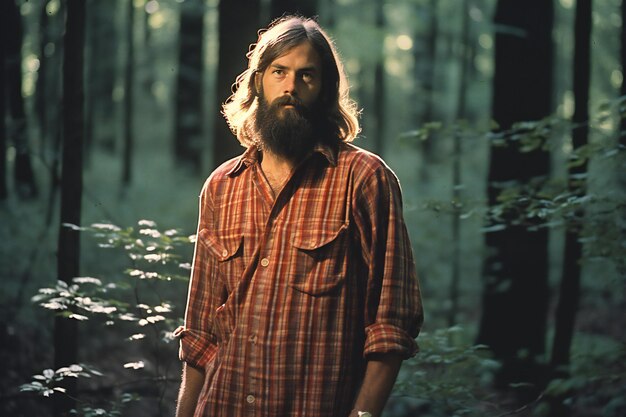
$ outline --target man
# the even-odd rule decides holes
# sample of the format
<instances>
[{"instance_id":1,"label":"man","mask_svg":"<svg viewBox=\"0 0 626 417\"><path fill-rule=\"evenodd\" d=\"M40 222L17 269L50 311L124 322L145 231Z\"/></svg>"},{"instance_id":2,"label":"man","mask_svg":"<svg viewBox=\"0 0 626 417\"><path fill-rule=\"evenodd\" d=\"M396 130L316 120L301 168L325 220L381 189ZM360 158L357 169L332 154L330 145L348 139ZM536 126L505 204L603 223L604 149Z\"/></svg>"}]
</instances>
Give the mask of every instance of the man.
<instances>
[{"instance_id":1,"label":"man","mask_svg":"<svg viewBox=\"0 0 626 417\"><path fill-rule=\"evenodd\" d=\"M416 354L415 340L422 322L421 299L407 231L403 221L400 190L395 174L376 156L348 143L358 134L357 110L349 95L343 69L331 41L315 21L298 17L285 17L261 34L249 57L249 68L237 78L237 90L222 109L232 130L247 151L216 169L205 183L200 198L200 215L185 323L176 333L181 339L180 358L185 362L176 416L340 417L379 416L392 388L402 360Z\"/></svg>"}]
</instances>

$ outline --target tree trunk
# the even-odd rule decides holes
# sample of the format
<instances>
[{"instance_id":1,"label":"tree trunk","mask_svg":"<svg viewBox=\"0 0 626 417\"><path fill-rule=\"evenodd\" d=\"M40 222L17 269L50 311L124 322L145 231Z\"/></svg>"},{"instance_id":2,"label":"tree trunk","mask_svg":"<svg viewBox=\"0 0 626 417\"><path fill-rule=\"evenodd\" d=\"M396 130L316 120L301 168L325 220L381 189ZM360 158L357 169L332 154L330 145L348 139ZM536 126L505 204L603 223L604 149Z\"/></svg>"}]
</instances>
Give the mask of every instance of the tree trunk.
<instances>
[{"instance_id":1,"label":"tree trunk","mask_svg":"<svg viewBox=\"0 0 626 417\"><path fill-rule=\"evenodd\" d=\"M285 15L301 15L305 17L312 17L316 15L317 11L317 0L303 0L295 2L292 0L271 0L271 19L275 19Z\"/></svg>"},{"instance_id":2,"label":"tree trunk","mask_svg":"<svg viewBox=\"0 0 626 417\"><path fill-rule=\"evenodd\" d=\"M487 254L484 264L483 312L477 342L491 346L497 359L504 361L498 382L503 385L513 381L541 382L544 373L535 358L544 353L547 321L548 293L548 234L546 230L532 231L523 226L508 225L506 229L486 233ZM495 65L493 99L493 117L502 129L509 129L514 122L540 119L552 113L552 49L553 3L540 0L533 0L522 3L500 0L497 5L495 20L496 27L504 28L495 35ZM533 178L546 177L550 171L549 153L541 150L524 153L510 147L491 147L488 193L489 206L495 206L504 181L514 181L524 184Z\"/></svg>"},{"instance_id":3,"label":"tree trunk","mask_svg":"<svg viewBox=\"0 0 626 417\"><path fill-rule=\"evenodd\" d=\"M621 65L622 73L626 73L626 24L623 22L626 22L626 0L623 0L621 8L622 25L621 30ZM620 123L620 134L619 141L622 146L626 147L626 117L622 117ZM626 96L626 80L623 80L621 86L620 90L621 96ZM623 189L626 189L626 174L622 169L622 181Z\"/></svg>"},{"instance_id":4,"label":"tree trunk","mask_svg":"<svg viewBox=\"0 0 626 417\"><path fill-rule=\"evenodd\" d=\"M416 40L421 39L424 43L425 49L414 48L415 81L421 83L421 88L417 94L421 94L413 99L417 102L422 101L424 110L415 113L414 119L416 124L423 122L430 122L434 120L436 107L436 103L434 97L436 66L436 53L437 37L439 29L438 23L437 0L430 0L428 5L429 29L427 38L423 40L421 35L416 35ZM421 183L429 183L430 173L428 162L432 160L434 148L436 141L435 137L430 138L419 142L421 153L422 162L420 165L419 174Z\"/></svg>"},{"instance_id":5,"label":"tree trunk","mask_svg":"<svg viewBox=\"0 0 626 417\"><path fill-rule=\"evenodd\" d=\"M85 26L85 0L67 0L67 19L66 24L63 91L64 113L64 139L62 155L62 169L60 227L58 245L58 279L68 283L79 274L79 232L67 224L80 225L81 221L83 130L84 80L83 79ZM77 363L78 352L77 337L78 330L75 320L57 317L55 321L54 343L55 353L55 368ZM75 406L76 390L76 379L67 377L62 384L67 390L67 396L55 395L54 408L54 416L61 416Z\"/></svg>"},{"instance_id":6,"label":"tree trunk","mask_svg":"<svg viewBox=\"0 0 626 417\"><path fill-rule=\"evenodd\" d=\"M257 31L260 25L259 19L260 7L259 0L231 0L229 1L220 1L219 8L219 52L217 76L217 92L218 108L225 102L232 93L231 88L237 76L247 68L246 54L249 49L249 45L257 40ZM224 161L243 152L241 146L228 127L225 119L216 113L218 119L214 125L213 140L213 165L216 167Z\"/></svg>"},{"instance_id":7,"label":"tree trunk","mask_svg":"<svg viewBox=\"0 0 626 417\"><path fill-rule=\"evenodd\" d=\"M36 83L35 110L39 120L39 146L40 154L46 163L48 164L46 149L47 150L49 134L47 120L47 105L48 101L46 72L47 74L47 65L46 46L50 41L50 33L49 16L47 10L48 1L43 1L41 5L39 28L39 62L38 75Z\"/></svg>"},{"instance_id":8,"label":"tree trunk","mask_svg":"<svg viewBox=\"0 0 626 417\"><path fill-rule=\"evenodd\" d=\"M203 49L204 15L205 8L203 0L188 0L180 5L179 64L177 83L175 123L175 155L178 163L188 165L194 174L200 173L202 167L203 129L202 93L203 71ZM237 27L232 21L228 23L232 26ZM230 46L230 41L225 44Z\"/></svg>"},{"instance_id":9,"label":"tree trunk","mask_svg":"<svg viewBox=\"0 0 626 417\"><path fill-rule=\"evenodd\" d=\"M380 52L380 58L375 65L374 84L373 110L375 121L375 128L372 133L374 137L374 152L380 155L384 154L385 134L385 110L386 104L385 95L385 59L386 55L384 48L383 40L381 35L381 43L379 44ZM375 22L376 28L380 34L384 33L385 27L384 4L383 0L376 0Z\"/></svg>"},{"instance_id":10,"label":"tree trunk","mask_svg":"<svg viewBox=\"0 0 626 417\"><path fill-rule=\"evenodd\" d=\"M6 93L5 88L7 84L5 67L6 57L6 45L9 33L7 21L8 19L8 1L2 1L0 7L0 201L4 201L8 198L7 181L7 132L5 120L6 110Z\"/></svg>"},{"instance_id":11,"label":"tree trunk","mask_svg":"<svg viewBox=\"0 0 626 417\"><path fill-rule=\"evenodd\" d=\"M461 276L461 235L461 223L460 225L462 211L461 200L461 186L462 182L461 173L462 149L461 138L462 132L457 128L454 134L453 179L452 189L453 193L452 198L453 204L452 235L453 249L451 282L449 290L450 294L450 310L448 313L448 323L451 327L456 324L459 307L459 288ZM456 117L457 121L463 119L466 115L467 99L466 95L469 59L468 55L469 41L469 25L470 21L468 0L464 0L462 6L463 17L461 36L461 57L459 91L457 111Z\"/></svg>"},{"instance_id":12,"label":"tree trunk","mask_svg":"<svg viewBox=\"0 0 626 417\"><path fill-rule=\"evenodd\" d=\"M123 148L123 161L122 184L127 187L131 182L132 178L132 161L134 148L133 127L133 110L134 68L134 0L128 0L128 24L126 33L127 39L127 53L125 69L124 86L124 125Z\"/></svg>"},{"instance_id":13,"label":"tree trunk","mask_svg":"<svg viewBox=\"0 0 626 417\"><path fill-rule=\"evenodd\" d=\"M21 67L22 59L21 50L23 38L23 31L22 18L18 7L14 0L8 0L9 5L6 31L12 35L8 37L6 45L7 49L7 76L8 80L9 108L11 116L11 130L16 153L14 168L14 180L17 193L19 197L27 199L36 197L38 192L31 160L30 148L28 143L27 124L24 101L22 94L22 72Z\"/></svg>"},{"instance_id":14,"label":"tree trunk","mask_svg":"<svg viewBox=\"0 0 626 417\"><path fill-rule=\"evenodd\" d=\"M556 312L555 331L551 362L553 367L557 368L568 365L570 361L570 350L574 329L575 319L578 308L580 293L580 288L582 245L579 241L579 231L571 228L566 231L565 249L563 269L559 294L559 300ZM588 112L591 63L591 56L590 45L592 21L592 0L577 0L576 5L574 59L573 67L574 75L573 85L575 105L575 109L573 117L572 143L574 150L587 144L589 131L589 110ZM586 191L584 180L574 178L579 177L587 172L587 163L569 169L569 181L570 191L579 191L582 197ZM581 219L585 214L581 211L577 214ZM582 180L583 184L575 184Z\"/></svg>"},{"instance_id":15,"label":"tree trunk","mask_svg":"<svg viewBox=\"0 0 626 417\"><path fill-rule=\"evenodd\" d=\"M50 34L50 41L46 46L44 52L46 56L46 72L40 72L40 77L46 77L46 93L47 106L46 128L51 139L45 151L49 154L48 163L49 180L48 205L46 212L46 226L53 225L53 215L55 210L57 196L60 185L60 172L63 135L63 75L61 71L63 65L64 53L63 34L65 30L65 20L66 12L65 3L61 2L55 15L48 15L48 27Z\"/></svg>"},{"instance_id":16,"label":"tree trunk","mask_svg":"<svg viewBox=\"0 0 626 417\"><path fill-rule=\"evenodd\" d=\"M90 25L88 29L94 33L93 42L91 46L94 53L89 56L90 73L93 77L89 83L89 99L93 107L92 112L95 123L99 128L98 144L113 154L117 148L117 129L111 127L117 126L117 113L113 99L113 93L118 69L117 50L123 41L122 36L117 28L118 10L120 4L119 0L108 0L104 2L100 0L96 0L89 3ZM85 132L90 135L91 128ZM128 2L132 3L132 0L126 0L124 4Z\"/></svg>"}]
</instances>

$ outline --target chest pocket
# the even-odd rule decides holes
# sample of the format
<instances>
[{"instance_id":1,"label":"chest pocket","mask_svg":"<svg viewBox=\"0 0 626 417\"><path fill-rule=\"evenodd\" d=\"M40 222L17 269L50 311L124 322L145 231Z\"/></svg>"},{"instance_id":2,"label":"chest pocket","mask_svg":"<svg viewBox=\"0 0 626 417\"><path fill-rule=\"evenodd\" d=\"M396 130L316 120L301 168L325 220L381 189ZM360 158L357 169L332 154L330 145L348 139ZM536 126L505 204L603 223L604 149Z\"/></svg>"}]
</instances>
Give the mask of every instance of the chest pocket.
<instances>
[{"instance_id":1,"label":"chest pocket","mask_svg":"<svg viewBox=\"0 0 626 417\"><path fill-rule=\"evenodd\" d=\"M327 220L309 220L298 228L292 236L291 242L295 255L294 274L289 284L295 289L310 295L317 296L332 293L342 285L345 279L347 272L348 236L348 223L337 222L329 224Z\"/></svg>"},{"instance_id":2,"label":"chest pocket","mask_svg":"<svg viewBox=\"0 0 626 417\"><path fill-rule=\"evenodd\" d=\"M202 229L198 237L209 253L216 261L219 277L224 283L229 293L232 292L235 287L240 280L244 271L245 264L243 246L243 235L239 234L229 234L211 233L206 229Z\"/></svg>"}]
</instances>

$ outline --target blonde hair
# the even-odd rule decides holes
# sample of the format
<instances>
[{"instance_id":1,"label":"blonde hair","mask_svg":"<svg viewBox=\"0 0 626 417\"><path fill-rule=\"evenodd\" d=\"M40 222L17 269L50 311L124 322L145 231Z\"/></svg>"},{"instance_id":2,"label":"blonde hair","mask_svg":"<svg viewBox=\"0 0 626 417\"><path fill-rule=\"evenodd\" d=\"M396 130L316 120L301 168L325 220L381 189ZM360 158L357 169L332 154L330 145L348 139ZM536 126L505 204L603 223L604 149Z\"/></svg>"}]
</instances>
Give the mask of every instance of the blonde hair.
<instances>
[{"instance_id":1,"label":"blonde hair","mask_svg":"<svg viewBox=\"0 0 626 417\"><path fill-rule=\"evenodd\" d=\"M297 16L287 16L274 21L267 29L259 31L258 43L251 45L248 55L248 68L238 76L233 87L233 93L222 107L222 112L232 132L244 146L248 147L255 143L254 116L257 110L259 97L255 85L255 75L266 70L273 61L304 42L310 42L321 58L322 70L322 86L319 97L321 110L336 139L347 142L353 141L360 131L358 118L359 114L356 104L349 96L349 85L341 62L333 42L315 20Z\"/></svg>"}]
</instances>

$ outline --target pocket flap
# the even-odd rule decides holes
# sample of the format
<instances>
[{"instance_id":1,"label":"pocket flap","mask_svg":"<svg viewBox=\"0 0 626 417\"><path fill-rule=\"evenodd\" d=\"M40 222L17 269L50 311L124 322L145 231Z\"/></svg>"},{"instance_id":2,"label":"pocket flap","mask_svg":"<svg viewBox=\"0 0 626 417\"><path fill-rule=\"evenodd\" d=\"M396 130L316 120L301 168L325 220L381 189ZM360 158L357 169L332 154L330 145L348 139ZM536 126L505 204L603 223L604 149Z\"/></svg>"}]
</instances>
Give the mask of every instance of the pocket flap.
<instances>
[{"instance_id":1,"label":"pocket flap","mask_svg":"<svg viewBox=\"0 0 626 417\"><path fill-rule=\"evenodd\" d=\"M348 223L337 223L324 225L323 222L314 222L315 226L311 227L312 223L308 222L306 226L301 228L295 232L292 238L292 245L297 248L306 251L315 250L327 245L336 239L342 232L348 228Z\"/></svg>"},{"instance_id":2,"label":"pocket flap","mask_svg":"<svg viewBox=\"0 0 626 417\"><path fill-rule=\"evenodd\" d=\"M218 237L208 231L208 229L202 229L197 236L199 240L209 251L212 254L220 261L226 261L236 255L240 248L243 241L243 235L222 236Z\"/></svg>"}]
</instances>

